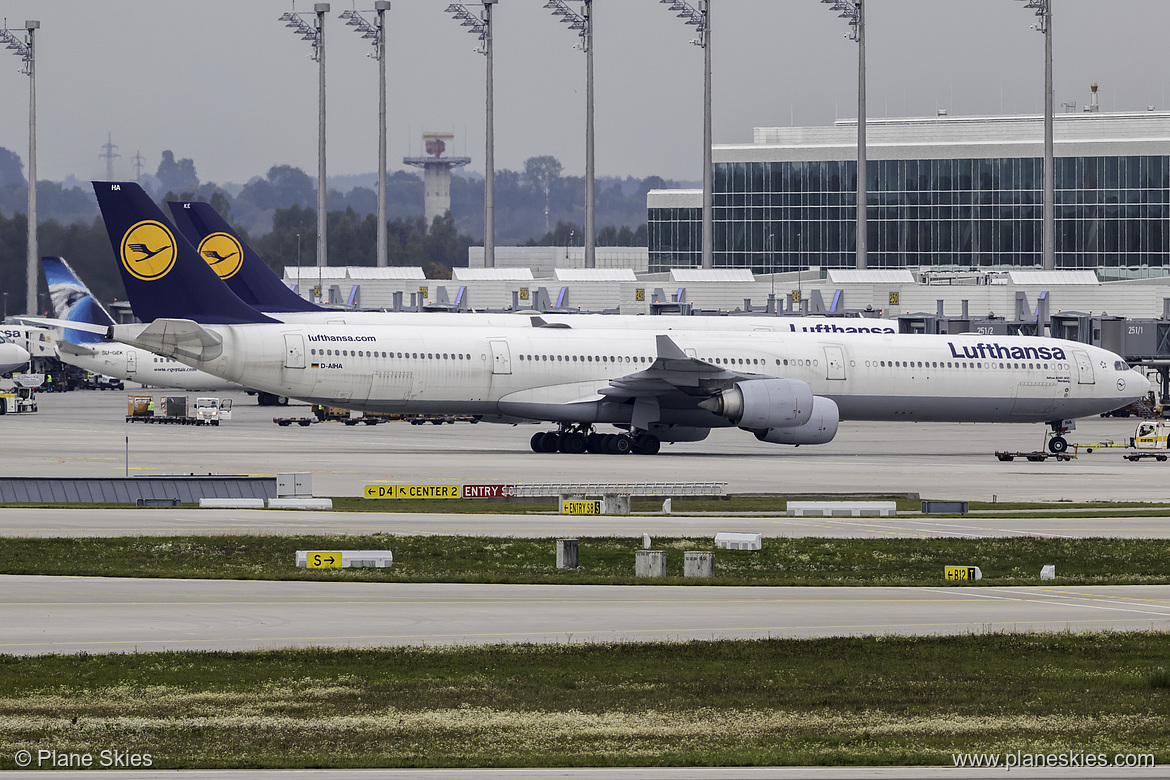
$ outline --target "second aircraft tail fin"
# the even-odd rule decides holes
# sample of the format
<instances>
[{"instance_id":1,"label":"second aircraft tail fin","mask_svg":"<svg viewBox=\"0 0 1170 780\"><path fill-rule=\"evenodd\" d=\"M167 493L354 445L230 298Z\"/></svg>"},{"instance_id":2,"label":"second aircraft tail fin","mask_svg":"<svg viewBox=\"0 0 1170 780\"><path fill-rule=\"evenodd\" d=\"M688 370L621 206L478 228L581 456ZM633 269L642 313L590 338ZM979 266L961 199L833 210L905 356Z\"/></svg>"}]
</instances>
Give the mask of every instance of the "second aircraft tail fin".
<instances>
[{"instance_id":1,"label":"second aircraft tail fin","mask_svg":"<svg viewBox=\"0 0 1170 780\"><path fill-rule=\"evenodd\" d=\"M206 202L192 201L179 202L171 201L168 205L177 228L224 282L246 303L263 312L324 311L320 307L302 298L285 286L253 249L241 239L222 216Z\"/></svg>"}]
</instances>

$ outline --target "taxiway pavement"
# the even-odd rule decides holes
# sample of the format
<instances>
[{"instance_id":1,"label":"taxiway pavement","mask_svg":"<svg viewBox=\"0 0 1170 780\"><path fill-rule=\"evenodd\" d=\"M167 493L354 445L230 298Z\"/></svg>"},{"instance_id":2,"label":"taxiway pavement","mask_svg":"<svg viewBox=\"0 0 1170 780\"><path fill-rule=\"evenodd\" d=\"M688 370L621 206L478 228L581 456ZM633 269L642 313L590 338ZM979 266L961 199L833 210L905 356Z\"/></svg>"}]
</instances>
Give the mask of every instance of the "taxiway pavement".
<instances>
[{"instance_id":1,"label":"taxiway pavement","mask_svg":"<svg viewBox=\"0 0 1170 780\"><path fill-rule=\"evenodd\" d=\"M925 498L972 500L1166 500L1170 462L1127 462L1115 451L1103 450L1066 462L997 461L996 450L1034 450L1043 447L1043 425L843 422L833 443L795 448L758 442L751 435L735 429L714 431L706 441L665 446L658 456L550 455L531 453L527 440L540 427L456 424L413 426L402 422L350 427L335 423L283 428L272 424L272 416L308 415L307 406L259 407L247 395L235 394L234 419L216 428L125 423L126 393L80 391L40 396L41 413L0 417L3 473L8 476L107 477L154 474L272 474L280 472L312 472L315 493L325 496L358 496L366 483L538 483L580 481L724 481L731 492L806 493L919 493ZM1134 419L1083 419L1069 438L1074 442L1120 441L1133 434Z\"/></svg>"},{"instance_id":2,"label":"taxiway pavement","mask_svg":"<svg viewBox=\"0 0 1170 780\"><path fill-rule=\"evenodd\" d=\"M736 515L695 515L564 516L557 514L487 514L328 512L285 510L154 509L78 509L17 507L0 510L0 537L90 537L255 534L366 534L504 536L529 538L618 536L703 537L726 531L748 531L768 537L905 538L1041 536L1059 538L1115 537L1120 538L1170 538L1170 519L1163 517L1068 517L1057 511L1049 516L1014 518L997 514L981 514L947 518L917 516L837 518Z\"/></svg>"},{"instance_id":3,"label":"taxiway pavement","mask_svg":"<svg viewBox=\"0 0 1170 780\"><path fill-rule=\"evenodd\" d=\"M718 639L723 638L816 637L882 634L941 635L1002 631L1170 630L1170 586L819 588L336 583L13 576L0 577L1 653L122 652L188 649L227 650L305 646L359 646Z\"/></svg>"}]
</instances>

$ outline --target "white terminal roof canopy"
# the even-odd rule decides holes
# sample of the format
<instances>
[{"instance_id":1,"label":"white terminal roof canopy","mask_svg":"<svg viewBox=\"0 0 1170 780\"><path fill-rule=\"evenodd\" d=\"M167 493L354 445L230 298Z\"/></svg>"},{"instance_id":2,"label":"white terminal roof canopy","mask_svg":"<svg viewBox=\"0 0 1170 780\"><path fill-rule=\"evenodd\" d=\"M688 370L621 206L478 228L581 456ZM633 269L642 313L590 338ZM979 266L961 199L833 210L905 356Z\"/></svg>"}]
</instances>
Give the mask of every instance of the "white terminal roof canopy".
<instances>
[{"instance_id":1,"label":"white terminal roof canopy","mask_svg":"<svg viewBox=\"0 0 1170 780\"><path fill-rule=\"evenodd\" d=\"M527 268L455 268L451 270L456 281L533 281L534 279L531 269Z\"/></svg>"},{"instance_id":2,"label":"white terminal roof canopy","mask_svg":"<svg viewBox=\"0 0 1170 780\"><path fill-rule=\"evenodd\" d=\"M717 282L751 283L755 281L752 271L746 268L718 268L712 269L689 268L685 269L671 269L670 276L672 281L686 283Z\"/></svg>"},{"instance_id":3,"label":"white terminal roof canopy","mask_svg":"<svg viewBox=\"0 0 1170 780\"><path fill-rule=\"evenodd\" d=\"M834 284L848 284L852 283L863 284L909 285L917 283L913 271L905 269L828 269L828 275L829 281Z\"/></svg>"},{"instance_id":4,"label":"white terminal roof canopy","mask_svg":"<svg viewBox=\"0 0 1170 780\"><path fill-rule=\"evenodd\" d=\"M944 116L919 118L867 119L866 129L868 159L964 159L1038 157L1043 155L1043 118L1039 116L962 117ZM1056 114L1054 118L1054 144L1056 156L1170 155L1170 111L1149 111L1145 112ZM713 146L715 163L838 160L856 160L857 120L848 118L826 127L756 127L753 144L726 144Z\"/></svg>"},{"instance_id":5,"label":"white terminal roof canopy","mask_svg":"<svg viewBox=\"0 0 1170 780\"><path fill-rule=\"evenodd\" d=\"M284 271L288 279L314 281L318 279L333 281L348 279L355 280L423 280L427 277L421 267L392 266L388 267L373 267L351 266L328 267L309 266L305 267L285 266Z\"/></svg>"},{"instance_id":6,"label":"white terminal roof canopy","mask_svg":"<svg viewBox=\"0 0 1170 780\"><path fill-rule=\"evenodd\" d=\"M580 269L554 268L556 280L563 282L636 282L637 278L633 270L629 268L606 268Z\"/></svg>"}]
</instances>

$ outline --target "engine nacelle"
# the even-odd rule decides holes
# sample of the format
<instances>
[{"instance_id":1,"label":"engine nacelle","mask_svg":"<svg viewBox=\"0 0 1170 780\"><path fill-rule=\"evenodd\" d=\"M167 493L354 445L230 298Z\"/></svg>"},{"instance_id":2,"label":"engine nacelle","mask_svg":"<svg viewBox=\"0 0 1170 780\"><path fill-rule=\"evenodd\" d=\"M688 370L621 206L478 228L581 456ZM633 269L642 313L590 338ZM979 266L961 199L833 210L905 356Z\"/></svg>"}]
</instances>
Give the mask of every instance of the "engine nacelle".
<instances>
[{"instance_id":1,"label":"engine nacelle","mask_svg":"<svg viewBox=\"0 0 1170 780\"><path fill-rule=\"evenodd\" d=\"M761 441L772 443L797 445L806 444L820 444L827 443L835 437L839 423L839 410L837 405L832 399L816 396L813 400L812 414L807 422L800 426L783 428L776 428L755 431L756 438Z\"/></svg>"},{"instance_id":2,"label":"engine nacelle","mask_svg":"<svg viewBox=\"0 0 1170 780\"><path fill-rule=\"evenodd\" d=\"M770 378L741 381L698 405L730 419L739 427L752 430L763 430L775 428L793 428L807 423L813 411L813 397L810 385L800 380Z\"/></svg>"}]
</instances>

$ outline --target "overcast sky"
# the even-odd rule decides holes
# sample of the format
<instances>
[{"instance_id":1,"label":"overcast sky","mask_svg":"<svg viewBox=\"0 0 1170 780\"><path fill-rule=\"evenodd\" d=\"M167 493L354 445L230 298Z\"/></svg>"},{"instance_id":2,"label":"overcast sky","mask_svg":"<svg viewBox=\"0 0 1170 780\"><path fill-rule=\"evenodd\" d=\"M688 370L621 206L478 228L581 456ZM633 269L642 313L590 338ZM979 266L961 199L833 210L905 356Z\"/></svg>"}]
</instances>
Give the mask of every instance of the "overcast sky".
<instances>
[{"instance_id":1,"label":"overcast sky","mask_svg":"<svg viewBox=\"0 0 1170 780\"><path fill-rule=\"evenodd\" d=\"M202 181L242 182L276 164L293 164L315 176L317 144L317 66L308 57L311 47L276 19L292 6L287 0L0 0L9 28L21 28L26 18L42 21L37 39L38 179L105 178L105 162L99 157L109 132L118 148L114 177L133 177L132 157L140 152L153 173L164 148L194 159ZM869 0L867 6L868 116L933 116L940 107L955 115L1040 113L1043 105L1043 35L1029 28L1035 19L1019 0ZM856 115L857 45L843 38L847 25L818 0L712 0L715 143L749 142L754 126L816 126ZM702 50L688 43L694 33L656 0L595 0L597 174L701 179ZM520 169L530 155L555 155L573 176L584 173L585 56L573 47L578 39L543 8L544 0L500 0L495 12L496 168ZM449 152L472 156L471 170L484 171L484 57L475 52L477 41L444 12L449 0L394 0L388 19L388 145L391 170L401 167L401 157L419 153L422 130L448 130L458 137ZM1170 17L1168 0L1053 0L1056 102L1088 103L1090 82L1100 83L1102 111L1165 108L1169 66L1164 39ZM377 63L366 57L374 48L336 18L342 10L372 8L372 0L333 2L327 25L328 175L372 173L377 161ZM0 145L26 156L28 81L11 51L0 55ZM311 11L313 3L302 0L296 10Z\"/></svg>"}]
</instances>

